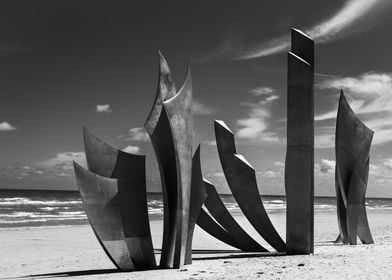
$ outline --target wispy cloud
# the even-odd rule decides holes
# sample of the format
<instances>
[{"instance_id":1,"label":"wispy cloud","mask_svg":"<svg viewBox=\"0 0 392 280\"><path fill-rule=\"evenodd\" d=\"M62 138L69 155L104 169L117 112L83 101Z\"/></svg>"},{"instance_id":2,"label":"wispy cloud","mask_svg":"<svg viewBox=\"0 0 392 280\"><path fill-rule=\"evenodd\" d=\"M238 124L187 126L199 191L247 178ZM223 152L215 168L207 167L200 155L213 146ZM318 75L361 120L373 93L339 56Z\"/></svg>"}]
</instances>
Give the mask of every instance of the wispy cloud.
<instances>
[{"instance_id":1,"label":"wispy cloud","mask_svg":"<svg viewBox=\"0 0 392 280\"><path fill-rule=\"evenodd\" d=\"M112 110L109 104L105 104L99 105L100 104L96 105L96 112L101 113L111 113L112 111Z\"/></svg>"},{"instance_id":2,"label":"wispy cloud","mask_svg":"<svg viewBox=\"0 0 392 280\"><path fill-rule=\"evenodd\" d=\"M140 152L140 147L131 145L126 146L123 150L125 152L133 154L136 154Z\"/></svg>"},{"instance_id":3,"label":"wispy cloud","mask_svg":"<svg viewBox=\"0 0 392 280\"><path fill-rule=\"evenodd\" d=\"M274 91L274 89L270 87L257 87L259 88L252 89L248 92L251 94L255 96L268 95L273 93Z\"/></svg>"},{"instance_id":4,"label":"wispy cloud","mask_svg":"<svg viewBox=\"0 0 392 280\"><path fill-rule=\"evenodd\" d=\"M138 127L134 127L136 128L131 128L128 133L129 133L129 136L124 140L138 141L147 142L149 141L149 137L147 133L144 128Z\"/></svg>"},{"instance_id":5,"label":"wispy cloud","mask_svg":"<svg viewBox=\"0 0 392 280\"><path fill-rule=\"evenodd\" d=\"M250 90L249 93L258 97L257 101L248 102L244 102L240 104L248 108L247 117L242 119L237 120L237 123L240 128L236 131L236 136L241 139L262 141L267 142L278 142L279 140L277 134L272 132L268 131L269 127L269 123L271 116L271 110L270 105L280 97L274 94L274 90L271 88L264 87Z\"/></svg>"},{"instance_id":6,"label":"wispy cloud","mask_svg":"<svg viewBox=\"0 0 392 280\"><path fill-rule=\"evenodd\" d=\"M17 129L18 128L14 126L7 122L4 122L0 123L0 132L12 131Z\"/></svg>"},{"instance_id":7,"label":"wispy cloud","mask_svg":"<svg viewBox=\"0 0 392 280\"><path fill-rule=\"evenodd\" d=\"M355 32L359 32L369 28L377 21L377 15L392 3L390 0L347 0L343 7L333 15L309 28L304 28L305 32L309 35L318 43L326 43L334 40L338 38L342 38ZM286 33L285 35L272 39L255 48L245 52L239 56L239 59L249 59L267 56L289 50L290 44L290 36Z\"/></svg>"},{"instance_id":8,"label":"wispy cloud","mask_svg":"<svg viewBox=\"0 0 392 280\"><path fill-rule=\"evenodd\" d=\"M210 107L203 104L202 103L195 100L193 100L192 107L193 113L196 115L209 115L214 113L216 111Z\"/></svg>"},{"instance_id":9,"label":"wispy cloud","mask_svg":"<svg viewBox=\"0 0 392 280\"><path fill-rule=\"evenodd\" d=\"M368 72L355 77L337 77L327 78L317 83L316 87L320 89L332 89L336 91L336 101L334 106L328 111L315 117L316 121L336 120L339 90L342 89L344 90L350 105L353 110L364 123L371 129L375 131L373 144L381 144L392 140L392 73L386 73ZM333 143L334 128L328 129L327 128L316 136L316 144L318 140L324 145L327 146Z\"/></svg>"},{"instance_id":10,"label":"wispy cloud","mask_svg":"<svg viewBox=\"0 0 392 280\"><path fill-rule=\"evenodd\" d=\"M38 165L49 168L53 167L63 171L72 171L73 169L72 161L76 161L81 164L86 165L85 154L84 152L62 152L57 154L53 157L44 161L38 162Z\"/></svg>"}]
</instances>

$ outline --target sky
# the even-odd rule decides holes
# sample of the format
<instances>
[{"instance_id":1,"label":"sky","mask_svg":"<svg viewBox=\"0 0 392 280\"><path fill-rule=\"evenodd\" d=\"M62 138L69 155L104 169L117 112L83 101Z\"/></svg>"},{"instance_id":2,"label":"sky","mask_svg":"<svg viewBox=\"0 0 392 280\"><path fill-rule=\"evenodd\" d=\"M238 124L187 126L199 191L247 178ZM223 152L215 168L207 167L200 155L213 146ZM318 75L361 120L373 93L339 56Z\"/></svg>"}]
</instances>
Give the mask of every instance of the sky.
<instances>
[{"instance_id":1,"label":"sky","mask_svg":"<svg viewBox=\"0 0 392 280\"><path fill-rule=\"evenodd\" d=\"M170 66L178 89L185 78L187 63L191 64L194 104L194 145L201 143L201 159L204 176L213 183L221 193L230 193L219 162L214 137L213 120L223 120L235 134L238 153L242 154L255 169L261 194L284 194L284 166L286 147L286 110L287 52L290 47L290 28L299 28L315 39L315 195L331 196L335 195L334 180L335 153L334 148L335 121L340 88L344 90L351 106L361 120L375 132L370 158L370 170L367 197L392 197L392 61L390 27L392 23L392 0L349 0L319 1L309 0L179 1L22 1L0 1L0 188L21 189L58 189L77 190L71 160L85 164L82 131L83 126L116 148L147 156L147 181L149 191L160 191L160 180L155 156L143 125L154 101L158 80L158 49L164 55Z\"/></svg>"}]
</instances>

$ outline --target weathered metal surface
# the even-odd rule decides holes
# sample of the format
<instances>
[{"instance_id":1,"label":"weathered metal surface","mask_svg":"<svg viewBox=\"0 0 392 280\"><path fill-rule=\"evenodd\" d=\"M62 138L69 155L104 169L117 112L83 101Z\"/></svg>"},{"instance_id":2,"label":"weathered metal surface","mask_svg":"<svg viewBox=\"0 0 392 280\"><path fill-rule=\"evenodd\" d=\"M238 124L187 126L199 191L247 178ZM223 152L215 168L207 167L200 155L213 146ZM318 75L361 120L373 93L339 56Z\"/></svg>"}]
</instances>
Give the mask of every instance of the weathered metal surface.
<instances>
[{"instance_id":1,"label":"weathered metal surface","mask_svg":"<svg viewBox=\"0 0 392 280\"><path fill-rule=\"evenodd\" d=\"M247 234L231 215L220 198L214 186L209 182L205 180L205 185L208 195L204 203L206 207L211 215L228 233L236 242L240 246L235 246L244 251L248 251L267 252L267 250L259 244L251 237Z\"/></svg>"},{"instance_id":2,"label":"weathered metal surface","mask_svg":"<svg viewBox=\"0 0 392 280\"><path fill-rule=\"evenodd\" d=\"M156 100L149 116L145 124L145 127L151 139L155 152L158 161L161 177L164 207L164 228L160 266L170 268L178 268L184 264L188 230L189 211L191 183L192 153L193 123L192 110L191 106L192 102L192 89L190 72L189 67L185 81L181 89L176 94L174 85L169 68L162 55L160 55L160 68L159 83Z\"/></svg>"},{"instance_id":3,"label":"weathered metal surface","mask_svg":"<svg viewBox=\"0 0 392 280\"><path fill-rule=\"evenodd\" d=\"M186 249L185 260L185 264L192 264L192 245L194 229L202 206L207 196L207 194L203 180L201 167L200 154L200 144L196 150L193 156L192 161L192 175L191 186L190 207L189 214L188 231Z\"/></svg>"},{"instance_id":4,"label":"weathered metal surface","mask_svg":"<svg viewBox=\"0 0 392 280\"><path fill-rule=\"evenodd\" d=\"M97 175L116 179L120 179L118 192L121 204L121 212L124 234L128 244L130 253L137 269L142 269L148 267L152 267L156 265L151 236L150 227L147 209L146 184L145 167L145 156L126 153L107 144L84 128L83 130L85 146L87 164L90 171Z\"/></svg>"},{"instance_id":5,"label":"weathered metal surface","mask_svg":"<svg viewBox=\"0 0 392 280\"><path fill-rule=\"evenodd\" d=\"M258 188L255 171L253 167L247 162L243 156L236 153L235 143L233 134L223 121L215 121L214 124L216 141L220 160L226 179L234 197L242 211L252 225L267 242L279 252L284 252L286 247L284 242L276 231L267 214L263 205Z\"/></svg>"},{"instance_id":6,"label":"weathered metal surface","mask_svg":"<svg viewBox=\"0 0 392 280\"><path fill-rule=\"evenodd\" d=\"M117 149L109 145L93 134L86 128L83 128L83 132L87 165L90 171L98 175L105 177L121 179L127 180L131 180L140 184L145 184L145 156L127 153Z\"/></svg>"},{"instance_id":7,"label":"weathered metal surface","mask_svg":"<svg viewBox=\"0 0 392 280\"><path fill-rule=\"evenodd\" d=\"M336 141L335 149L336 155L336 171L335 176L338 212L338 220L340 235L343 243L348 243L353 245L357 244L357 235L364 244L373 243L373 239L369 227L366 213L365 202L365 197L367 186L369 167L369 155L371 144L373 137L373 132L360 121L350 107L344 95L343 91L341 91L336 125Z\"/></svg>"},{"instance_id":8,"label":"weathered metal surface","mask_svg":"<svg viewBox=\"0 0 392 280\"><path fill-rule=\"evenodd\" d=\"M126 271L135 270L135 265L131 257L124 233L124 229L122 225L122 220L120 211L121 207L121 203L119 198L117 180L103 177L94 174L83 168L74 162L74 166L77 182L85 210L91 225L97 238L101 244L108 256L112 261L120 270Z\"/></svg>"},{"instance_id":9,"label":"weathered metal surface","mask_svg":"<svg viewBox=\"0 0 392 280\"><path fill-rule=\"evenodd\" d=\"M291 39L291 50L293 51L288 53L288 72L287 95L287 146L285 170L285 184L287 203L286 230L286 245L288 254L306 254L313 253L314 247L314 214L313 210L314 204L314 42L309 36L298 30L292 28Z\"/></svg>"}]
</instances>

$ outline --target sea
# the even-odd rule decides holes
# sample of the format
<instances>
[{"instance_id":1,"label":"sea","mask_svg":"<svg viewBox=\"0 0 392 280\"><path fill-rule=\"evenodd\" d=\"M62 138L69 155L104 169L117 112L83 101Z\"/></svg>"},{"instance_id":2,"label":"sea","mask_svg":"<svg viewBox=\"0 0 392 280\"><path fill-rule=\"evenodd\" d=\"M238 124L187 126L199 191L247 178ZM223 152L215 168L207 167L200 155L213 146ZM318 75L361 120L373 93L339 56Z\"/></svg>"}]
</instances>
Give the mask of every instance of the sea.
<instances>
[{"instance_id":1,"label":"sea","mask_svg":"<svg viewBox=\"0 0 392 280\"><path fill-rule=\"evenodd\" d=\"M78 191L27 190L0 190L0 228L21 227L63 226L81 225L88 224L87 217ZM286 210L286 201L284 196L261 196L264 206L268 213L284 213ZM163 208L162 195L159 193L149 193L147 198L149 216L153 219L161 219L163 216ZM330 212L336 212L336 201L334 197L315 197L315 204L314 208L315 212L319 211ZM371 198L366 200L367 210L392 210L392 199ZM222 194L221 198L229 211L234 215L242 213L232 195Z\"/></svg>"}]
</instances>

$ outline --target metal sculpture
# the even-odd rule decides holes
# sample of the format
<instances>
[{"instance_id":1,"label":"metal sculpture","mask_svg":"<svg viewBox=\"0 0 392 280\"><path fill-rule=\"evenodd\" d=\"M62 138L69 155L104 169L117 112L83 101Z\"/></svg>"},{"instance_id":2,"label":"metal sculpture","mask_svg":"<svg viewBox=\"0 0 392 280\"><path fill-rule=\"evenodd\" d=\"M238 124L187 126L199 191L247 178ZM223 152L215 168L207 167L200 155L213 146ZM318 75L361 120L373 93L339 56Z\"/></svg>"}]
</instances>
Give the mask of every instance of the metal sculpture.
<instances>
[{"instance_id":1,"label":"metal sculpture","mask_svg":"<svg viewBox=\"0 0 392 280\"><path fill-rule=\"evenodd\" d=\"M252 225L265 240L274 248L280 252L284 252L286 249L285 243L275 229L268 216L263 205L258 188L255 171L253 167L249 164L243 156L236 153L236 149L235 145L234 136L232 132L223 121L215 121L214 124L216 141L220 160L226 179L235 199L244 214Z\"/></svg>"},{"instance_id":2,"label":"metal sculpture","mask_svg":"<svg viewBox=\"0 0 392 280\"><path fill-rule=\"evenodd\" d=\"M137 269L143 269L155 266L155 258L148 260L145 254L146 250L142 251L138 250L140 246L146 247L144 238L145 232L150 230L147 226L138 224L138 215L143 215L144 210L142 206L143 202L135 203L134 199L128 190L133 187L131 182L127 181L103 177L90 172L74 162L74 166L77 182L83 202L84 207L94 232L103 248L116 267L123 271L129 271ZM129 215L134 215L131 220ZM130 213L125 215L122 213Z\"/></svg>"},{"instance_id":3,"label":"metal sculpture","mask_svg":"<svg viewBox=\"0 0 392 280\"><path fill-rule=\"evenodd\" d=\"M190 208L189 213L188 232L186 248L185 260L185 264L192 264L192 245L194 229L202 206L207 196L207 193L203 181L201 168L200 153L200 144L196 150L193 156L192 161L192 176L191 185Z\"/></svg>"},{"instance_id":4,"label":"metal sculpture","mask_svg":"<svg viewBox=\"0 0 392 280\"><path fill-rule=\"evenodd\" d=\"M202 208L199 214L197 221L197 225L209 234L219 240L231 246L236 248L240 248L242 246L237 241L233 239L229 233L220 225Z\"/></svg>"},{"instance_id":5,"label":"metal sculpture","mask_svg":"<svg viewBox=\"0 0 392 280\"><path fill-rule=\"evenodd\" d=\"M344 95L343 91L341 91L336 126L336 143L335 147L336 157L335 182L337 198L337 207L338 221L340 234L338 239L344 243L353 245L357 244L357 235L363 244L367 244L374 243L370 230L366 213L365 196L367 186L369 167L369 153L374 132L364 125L355 114L350 107Z\"/></svg>"},{"instance_id":6,"label":"metal sculpture","mask_svg":"<svg viewBox=\"0 0 392 280\"><path fill-rule=\"evenodd\" d=\"M207 209L211 215L228 233L236 242L238 245L234 246L244 251L257 252L267 252L267 250L259 244L251 237L247 234L231 215L220 198L213 184L212 184L206 180L204 181L207 191L208 195L205 201L205 205Z\"/></svg>"},{"instance_id":7,"label":"metal sculpture","mask_svg":"<svg viewBox=\"0 0 392 280\"><path fill-rule=\"evenodd\" d=\"M156 266L156 261L154 255L147 209L147 204L145 174L145 156L129 154L114 148L107 144L84 128L83 130L85 145L87 164L90 171L85 170L79 166L75 164L75 171L78 182L79 188L90 223L94 230L98 239L111 259L121 270L129 270L150 268ZM128 252L134 267L127 267L124 269L113 256L123 251L115 252L116 247L108 249L108 245L104 245L105 236L111 236L113 229L111 223L105 225L106 221L100 221L100 215L102 215L101 219L104 220L106 214L110 216L109 220L114 223L114 231L116 231L118 236L122 236L128 248ZM113 196L109 199L105 200L106 191ZM97 206L95 200L101 201L102 205ZM102 185L105 189L103 191L99 190ZM112 243L117 247L118 243Z\"/></svg>"},{"instance_id":8,"label":"metal sculpture","mask_svg":"<svg viewBox=\"0 0 392 280\"><path fill-rule=\"evenodd\" d=\"M154 148L160 170L164 205L164 227L161 258L160 263L161 267L174 268L179 268L185 263L185 254L188 237L188 226L191 189L192 155L193 122L192 111L192 92L191 77L189 68L182 88L177 92L167 63L163 56L159 52L160 60L160 68L159 83L155 102L145 124L145 128L149 135Z\"/></svg>"},{"instance_id":9,"label":"metal sculpture","mask_svg":"<svg viewBox=\"0 0 392 280\"><path fill-rule=\"evenodd\" d=\"M309 36L296 29L292 29L291 36L291 50L288 54L287 110L287 146L285 170L285 184L287 203L286 232L287 254L306 254L313 253L314 247L314 172L314 42Z\"/></svg>"}]
</instances>

